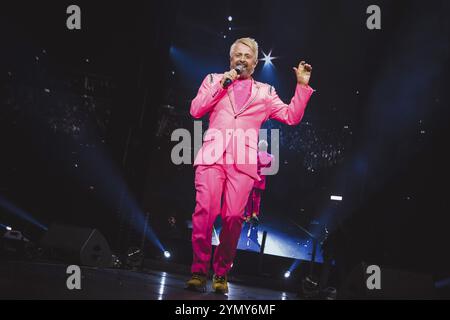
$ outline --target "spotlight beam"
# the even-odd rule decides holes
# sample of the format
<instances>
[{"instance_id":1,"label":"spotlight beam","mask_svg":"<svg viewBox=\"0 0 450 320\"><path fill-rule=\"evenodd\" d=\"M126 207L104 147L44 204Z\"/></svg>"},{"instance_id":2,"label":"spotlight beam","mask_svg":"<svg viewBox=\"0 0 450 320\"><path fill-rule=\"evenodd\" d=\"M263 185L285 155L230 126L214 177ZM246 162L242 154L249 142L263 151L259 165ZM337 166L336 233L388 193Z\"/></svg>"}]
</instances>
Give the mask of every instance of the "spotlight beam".
<instances>
[{"instance_id":1,"label":"spotlight beam","mask_svg":"<svg viewBox=\"0 0 450 320\"><path fill-rule=\"evenodd\" d=\"M269 50L271 51L267 54L263 52L262 52L264 57L259 60L264 62L264 67L269 66L273 66L272 60L277 59L277 57L273 57L272 54L272 50Z\"/></svg>"},{"instance_id":2,"label":"spotlight beam","mask_svg":"<svg viewBox=\"0 0 450 320\"><path fill-rule=\"evenodd\" d=\"M30 214L19 208L5 198L0 195L0 207L4 208L7 211L21 218L46 231L48 230L48 228L30 215Z\"/></svg>"}]
</instances>

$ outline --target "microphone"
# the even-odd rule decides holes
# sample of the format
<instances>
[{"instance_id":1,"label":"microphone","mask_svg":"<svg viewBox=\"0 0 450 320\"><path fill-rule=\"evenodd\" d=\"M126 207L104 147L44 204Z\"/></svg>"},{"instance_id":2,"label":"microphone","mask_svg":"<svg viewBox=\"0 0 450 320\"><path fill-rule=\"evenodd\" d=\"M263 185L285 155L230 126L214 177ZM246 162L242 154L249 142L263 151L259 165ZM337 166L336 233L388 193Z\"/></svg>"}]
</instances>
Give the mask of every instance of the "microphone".
<instances>
[{"instance_id":1,"label":"microphone","mask_svg":"<svg viewBox=\"0 0 450 320\"><path fill-rule=\"evenodd\" d=\"M245 68L241 65L237 65L235 69L234 69L237 73L239 75L243 72L241 71ZM224 81L223 88L227 88L232 82L232 80L228 78Z\"/></svg>"}]
</instances>

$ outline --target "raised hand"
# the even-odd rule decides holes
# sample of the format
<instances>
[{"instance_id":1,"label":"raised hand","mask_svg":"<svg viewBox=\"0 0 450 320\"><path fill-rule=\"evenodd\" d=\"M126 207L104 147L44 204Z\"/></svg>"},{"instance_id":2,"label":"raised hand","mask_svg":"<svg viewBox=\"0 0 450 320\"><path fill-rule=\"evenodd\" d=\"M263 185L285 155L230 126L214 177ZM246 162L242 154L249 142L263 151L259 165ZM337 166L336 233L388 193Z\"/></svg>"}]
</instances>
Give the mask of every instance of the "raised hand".
<instances>
[{"instance_id":1,"label":"raised hand","mask_svg":"<svg viewBox=\"0 0 450 320\"><path fill-rule=\"evenodd\" d=\"M307 86L309 82L311 76L312 66L308 64L304 61L301 61L298 66L298 68L294 67L293 68L296 74L297 79L297 83L301 84L302 85Z\"/></svg>"}]
</instances>

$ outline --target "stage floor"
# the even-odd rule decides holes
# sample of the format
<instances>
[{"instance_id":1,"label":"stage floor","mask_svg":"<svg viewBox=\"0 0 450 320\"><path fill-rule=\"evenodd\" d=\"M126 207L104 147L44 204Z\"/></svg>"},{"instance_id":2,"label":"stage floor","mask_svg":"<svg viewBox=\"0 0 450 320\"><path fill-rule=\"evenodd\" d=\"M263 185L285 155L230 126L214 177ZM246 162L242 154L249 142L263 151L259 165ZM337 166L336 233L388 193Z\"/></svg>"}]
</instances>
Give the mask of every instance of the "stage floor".
<instances>
[{"instance_id":1,"label":"stage floor","mask_svg":"<svg viewBox=\"0 0 450 320\"><path fill-rule=\"evenodd\" d=\"M297 294L292 292L285 292L249 286L230 282L228 295L222 295L211 292L211 279L208 283L208 289L206 293L193 292L184 289L184 283L190 277L184 274L152 270L142 272L119 269L109 269L86 267L81 267L81 289L68 290L66 282L70 274L66 273L67 265L51 263L36 263L11 261L7 262L3 261L0 265L0 299L99 299L103 300L116 299L161 300L298 300Z\"/></svg>"}]
</instances>

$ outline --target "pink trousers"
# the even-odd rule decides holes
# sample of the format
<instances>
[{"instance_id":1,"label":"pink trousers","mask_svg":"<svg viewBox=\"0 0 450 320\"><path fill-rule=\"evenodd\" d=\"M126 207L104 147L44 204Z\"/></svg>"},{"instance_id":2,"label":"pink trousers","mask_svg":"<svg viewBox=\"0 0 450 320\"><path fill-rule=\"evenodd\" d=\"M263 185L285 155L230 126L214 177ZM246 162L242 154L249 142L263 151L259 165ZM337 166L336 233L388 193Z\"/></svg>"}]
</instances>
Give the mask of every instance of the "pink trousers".
<instances>
[{"instance_id":1,"label":"pink trousers","mask_svg":"<svg viewBox=\"0 0 450 320\"><path fill-rule=\"evenodd\" d=\"M250 193L246 207L246 216L251 216L254 212L259 217L261 200L262 190L261 190L257 188L253 188Z\"/></svg>"},{"instance_id":2,"label":"pink trousers","mask_svg":"<svg viewBox=\"0 0 450 320\"><path fill-rule=\"evenodd\" d=\"M195 172L196 206L192 218L193 231L192 234L193 262L191 268L192 273L208 274L212 248L212 231L214 223L220 213L222 220L222 227L219 238L220 242L215 251L213 262L213 269L215 274L221 276L226 276L233 262L244 219L243 213L251 190L254 183L254 179L247 175L237 170L234 164L215 164L211 165L198 165Z\"/></svg>"}]
</instances>

